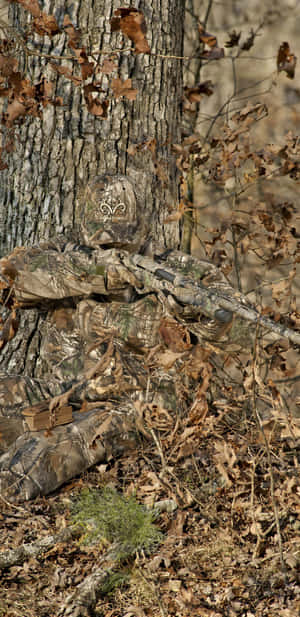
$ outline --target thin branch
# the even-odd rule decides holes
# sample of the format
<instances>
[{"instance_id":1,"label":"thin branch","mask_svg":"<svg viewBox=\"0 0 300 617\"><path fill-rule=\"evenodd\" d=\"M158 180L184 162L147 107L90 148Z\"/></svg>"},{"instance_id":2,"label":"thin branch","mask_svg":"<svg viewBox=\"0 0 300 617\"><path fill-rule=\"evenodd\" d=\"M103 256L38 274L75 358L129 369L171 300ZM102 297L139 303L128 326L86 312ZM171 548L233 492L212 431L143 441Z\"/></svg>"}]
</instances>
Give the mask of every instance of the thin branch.
<instances>
[{"instance_id":1,"label":"thin branch","mask_svg":"<svg viewBox=\"0 0 300 617\"><path fill-rule=\"evenodd\" d=\"M286 567L283 556L283 545L279 518L277 505L275 497L275 484L270 450L268 440L265 433L263 424L257 407L256 384L257 356L257 348L259 325L256 330L256 338L254 346L252 368L252 378L253 382L252 387L252 394L253 412L258 426L264 440L267 456L270 479L270 491L272 504L276 526L281 568L286 581Z\"/></svg>"},{"instance_id":2,"label":"thin branch","mask_svg":"<svg viewBox=\"0 0 300 617\"><path fill-rule=\"evenodd\" d=\"M207 24L210 13L212 8L213 2L213 0L209 0L205 16L203 21L203 25L206 30L206 28Z\"/></svg>"},{"instance_id":3,"label":"thin branch","mask_svg":"<svg viewBox=\"0 0 300 617\"><path fill-rule=\"evenodd\" d=\"M14 549L11 549L0 552L0 569L5 569L22 564L29 559L42 556L47 551L58 543L67 542L78 536L78 531L75 531L69 528L65 528L59 533L55 535L50 535L43 538L40 541L28 544L24 544Z\"/></svg>"},{"instance_id":4,"label":"thin branch","mask_svg":"<svg viewBox=\"0 0 300 617\"><path fill-rule=\"evenodd\" d=\"M93 573L86 577L80 585L76 588L75 592L68 596L65 603L62 607L58 614L61 617L79 617L88 615L95 606L104 583L108 576L118 564L116 557L118 546L113 544L107 553L100 561L100 567L97 567Z\"/></svg>"}]
</instances>

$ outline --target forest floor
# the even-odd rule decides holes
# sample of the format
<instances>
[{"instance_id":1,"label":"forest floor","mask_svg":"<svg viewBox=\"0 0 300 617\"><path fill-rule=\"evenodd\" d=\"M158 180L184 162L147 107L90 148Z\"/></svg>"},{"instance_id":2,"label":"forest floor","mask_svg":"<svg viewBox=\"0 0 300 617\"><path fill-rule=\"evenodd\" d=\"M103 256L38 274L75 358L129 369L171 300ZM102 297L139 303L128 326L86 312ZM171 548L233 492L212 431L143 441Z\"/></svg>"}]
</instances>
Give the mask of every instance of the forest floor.
<instances>
[{"instance_id":1,"label":"forest floor","mask_svg":"<svg viewBox=\"0 0 300 617\"><path fill-rule=\"evenodd\" d=\"M172 444L168 446L166 417L152 418L152 438L144 439L137 450L126 457L92 469L51 495L17 506L9 505L2 497L0 510L1 542L0 553L30 543L34 543L71 526L71 505L83 488L110 486L124 494L134 494L139 503L151 505L164 501L155 524L164 533L162 543L151 554L142 552L119 564L115 581L98 599L96 607L89 614L98 617L236 617L295 617L300 614L300 550L299 463L297 459L297 445L298 421L286 428L282 424L266 422L263 434L252 417L227 408L221 411L212 406L198 422L191 422ZM3 569L0 593L0 617L58 617L66 599L88 575L96 570L108 546L96 544L87 546L75 538L54 544L43 554L28 558L20 564Z\"/></svg>"}]
</instances>

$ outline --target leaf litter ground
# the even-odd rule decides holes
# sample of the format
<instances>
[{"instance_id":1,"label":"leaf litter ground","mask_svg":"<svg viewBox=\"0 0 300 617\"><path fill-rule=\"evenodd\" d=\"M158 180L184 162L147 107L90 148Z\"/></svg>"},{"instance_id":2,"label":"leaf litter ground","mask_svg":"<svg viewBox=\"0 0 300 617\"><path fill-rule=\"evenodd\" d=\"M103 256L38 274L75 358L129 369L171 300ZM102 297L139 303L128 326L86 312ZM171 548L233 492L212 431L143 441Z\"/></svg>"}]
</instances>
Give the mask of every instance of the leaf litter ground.
<instances>
[{"instance_id":1,"label":"leaf litter ground","mask_svg":"<svg viewBox=\"0 0 300 617\"><path fill-rule=\"evenodd\" d=\"M54 494L19 506L11 506L1 499L1 551L40 541L47 536L59 533L70 526L72 504L83 489L109 486L126 495L134 494L138 502L150 506L159 504L160 513L156 523L164 535L164 542L150 554L139 553L121 564L112 583L99 598L94 611L86 613L100 617L146 616L207 617L235 616L256 617L295 617L300 612L300 591L299 568L300 559L299 476L299 423L296 418L285 422L275 414L262 424L262 433L241 397L219 399L215 405L207 404L207 379L205 389L199 387L198 402L183 420L175 420L165 409L143 409L144 432L139 448L125 458L94 468ZM69 594L95 569L108 546L96 544L88 546L74 538L54 544L45 552L3 570L0 594L0 615L7 617L57 617Z\"/></svg>"}]
</instances>

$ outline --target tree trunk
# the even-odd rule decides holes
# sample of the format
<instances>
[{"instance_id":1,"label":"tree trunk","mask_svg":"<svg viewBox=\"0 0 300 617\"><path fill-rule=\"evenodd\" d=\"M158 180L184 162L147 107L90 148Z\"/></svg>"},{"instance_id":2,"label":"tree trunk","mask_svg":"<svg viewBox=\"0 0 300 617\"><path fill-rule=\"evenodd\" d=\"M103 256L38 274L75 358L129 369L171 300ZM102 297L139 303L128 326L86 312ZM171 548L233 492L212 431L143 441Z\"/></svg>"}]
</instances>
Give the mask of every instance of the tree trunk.
<instances>
[{"instance_id":1,"label":"tree trunk","mask_svg":"<svg viewBox=\"0 0 300 617\"><path fill-rule=\"evenodd\" d=\"M151 54L136 54L132 51L125 51L112 56L118 71L109 77L99 72L97 78L98 83L102 77L102 90L106 89L111 78L132 79L132 86L138 89L136 100L131 102L124 97L117 99L108 92L109 103L106 118L100 118L89 113L81 87L56 73L50 66L50 61L42 55L23 56L23 64L35 85L45 77L56 84L55 96L63 96L63 106L48 105L44 110L41 118L26 116L23 124L15 130L15 149L9 156L9 168L1 172L0 197L0 255L8 253L16 246L36 244L60 234L70 236L78 224L83 191L89 180L99 173L122 174L129 177L138 188L146 217L151 220L151 235L167 247L178 245L179 237L177 224L163 223L178 199L178 177L170 146L179 139L181 82L181 61L156 55L182 55L183 21L184 2L173 0L153 0L151 4L137 3L137 8L143 11L147 26L147 39L151 50ZM97 54L132 47L131 41L121 34L111 32L110 21L119 4L110 0L82 1L68 4L61 0L45 1L40 5L44 13L53 14L61 28L66 13L74 26L82 31L80 46L93 51L93 56L101 65L105 56ZM18 334L1 355L0 366L3 371L17 374L25 372L33 377L38 360L40 341L39 328L40 312L30 310L22 314ZM34 46L28 42L28 47L46 54L62 57L71 53L66 32L51 37L34 34ZM14 27L20 32L32 17L17 5L12 5L11 12ZM65 59L60 65L68 67L74 74L79 74L75 62ZM154 139L154 152L144 144Z\"/></svg>"}]
</instances>

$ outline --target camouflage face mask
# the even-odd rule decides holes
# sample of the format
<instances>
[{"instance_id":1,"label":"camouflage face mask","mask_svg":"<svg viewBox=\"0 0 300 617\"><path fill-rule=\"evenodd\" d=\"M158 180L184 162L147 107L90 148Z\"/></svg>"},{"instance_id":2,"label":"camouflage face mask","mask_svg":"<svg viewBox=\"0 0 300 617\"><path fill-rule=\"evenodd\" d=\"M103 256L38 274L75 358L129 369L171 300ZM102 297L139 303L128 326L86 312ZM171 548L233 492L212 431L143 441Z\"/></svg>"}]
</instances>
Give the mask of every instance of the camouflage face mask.
<instances>
[{"instance_id":1,"label":"camouflage face mask","mask_svg":"<svg viewBox=\"0 0 300 617\"><path fill-rule=\"evenodd\" d=\"M120 175L113 175L96 176L88 185L85 192L85 199L82 210L81 221L81 230L84 242L90 246L115 247L137 250L141 244L141 226L137 214L137 208L136 197L132 182L127 177Z\"/></svg>"}]
</instances>

